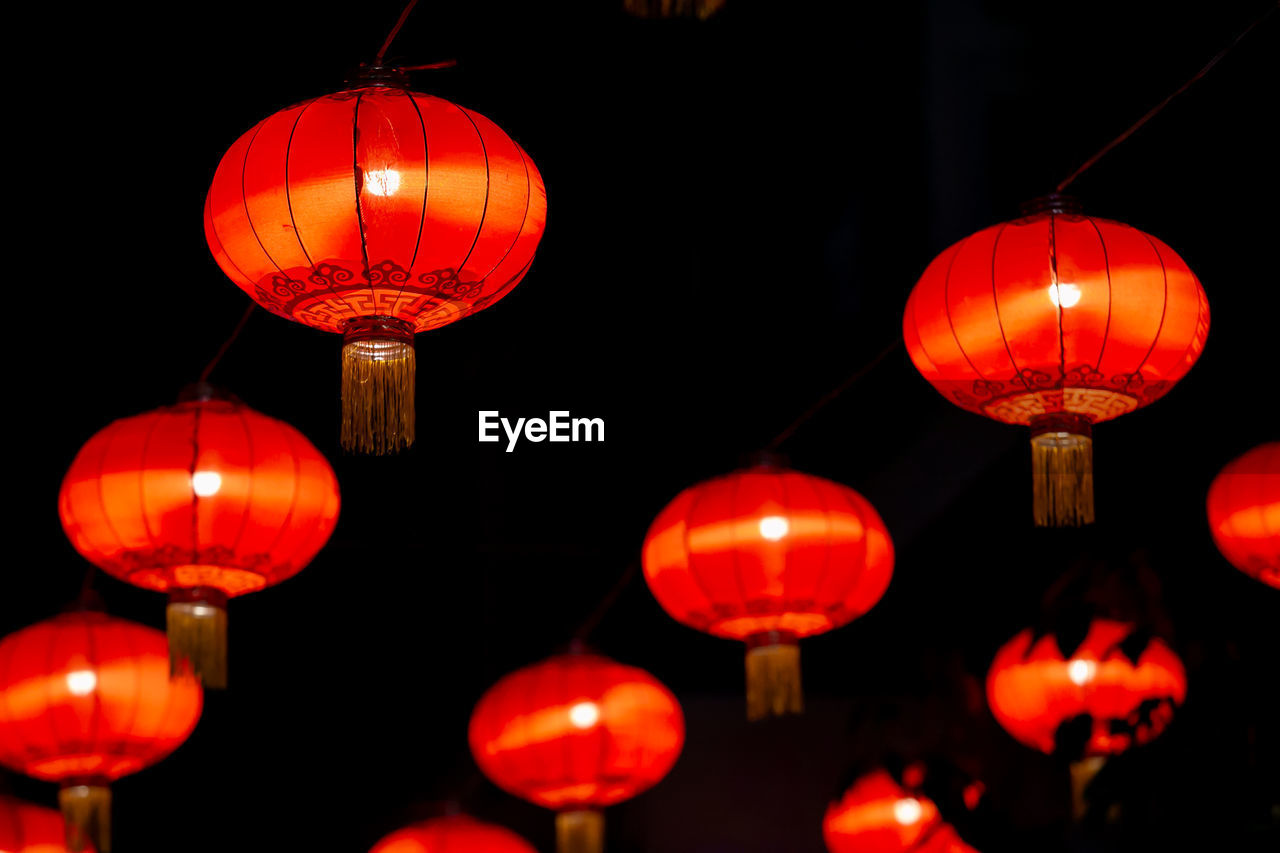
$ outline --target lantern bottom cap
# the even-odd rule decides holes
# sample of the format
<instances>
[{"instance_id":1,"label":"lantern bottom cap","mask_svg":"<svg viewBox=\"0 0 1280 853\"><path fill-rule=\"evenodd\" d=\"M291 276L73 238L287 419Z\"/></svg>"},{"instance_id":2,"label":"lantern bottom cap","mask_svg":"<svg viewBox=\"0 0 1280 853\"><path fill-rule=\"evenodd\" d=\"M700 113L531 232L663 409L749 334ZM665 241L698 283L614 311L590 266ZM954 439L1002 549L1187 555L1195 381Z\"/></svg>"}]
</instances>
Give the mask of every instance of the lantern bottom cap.
<instances>
[{"instance_id":1,"label":"lantern bottom cap","mask_svg":"<svg viewBox=\"0 0 1280 853\"><path fill-rule=\"evenodd\" d=\"M1035 525L1043 527L1067 527L1091 524L1095 521L1091 424L1082 416L1068 414L1043 416L1031 421L1032 437L1033 506Z\"/></svg>"},{"instance_id":2,"label":"lantern bottom cap","mask_svg":"<svg viewBox=\"0 0 1280 853\"><path fill-rule=\"evenodd\" d=\"M110 790L105 783L72 783L63 784L59 794L59 804L64 818L67 850L73 853L94 849L100 853L110 853L110 827L111 795Z\"/></svg>"},{"instance_id":3,"label":"lantern bottom cap","mask_svg":"<svg viewBox=\"0 0 1280 853\"><path fill-rule=\"evenodd\" d=\"M803 713L799 646L793 638L776 637L764 642L748 640L746 661L747 717L753 722L767 717Z\"/></svg>"}]
</instances>

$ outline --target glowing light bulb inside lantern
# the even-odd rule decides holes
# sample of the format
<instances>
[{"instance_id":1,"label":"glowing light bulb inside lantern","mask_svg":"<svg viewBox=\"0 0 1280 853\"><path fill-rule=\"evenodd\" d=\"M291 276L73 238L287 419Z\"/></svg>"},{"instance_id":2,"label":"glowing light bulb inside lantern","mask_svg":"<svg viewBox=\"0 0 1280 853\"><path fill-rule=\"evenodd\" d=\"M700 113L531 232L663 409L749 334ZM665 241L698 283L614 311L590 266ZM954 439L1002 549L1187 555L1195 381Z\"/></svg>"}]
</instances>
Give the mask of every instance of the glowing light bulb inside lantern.
<instances>
[{"instance_id":1,"label":"glowing light bulb inside lantern","mask_svg":"<svg viewBox=\"0 0 1280 853\"><path fill-rule=\"evenodd\" d=\"M771 541L778 541L788 534L789 530L789 522L787 518L780 516L768 516L761 519L759 523L759 531L761 536L765 539Z\"/></svg>"},{"instance_id":2,"label":"glowing light bulb inside lantern","mask_svg":"<svg viewBox=\"0 0 1280 853\"><path fill-rule=\"evenodd\" d=\"M1077 659L1070 662L1068 666L1068 676L1071 681L1078 686L1082 686L1093 680L1096 673L1097 663L1090 661Z\"/></svg>"},{"instance_id":3,"label":"glowing light bulb inside lantern","mask_svg":"<svg viewBox=\"0 0 1280 853\"><path fill-rule=\"evenodd\" d=\"M599 708L595 703L587 701L574 704L569 711L569 717L572 724L578 729L588 729L595 725L599 718Z\"/></svg>"},{"instance_id":4,"label":"glowing light bulb inside lantern","mask_svg":"<svg viewBox=\"0 0 1280 853\"><path fill-rule=\"evenodd\" d=\"M1055 307L1068 308L1074 307L1081 299L1082 292L1078 285L1070 283L1049 284L1048 293L1050 300Z\"/></svg>"},{"instance_id":5,"label":"glowing light bulb inside lantern","mask_svg":"<svg viewBox=\"0 0 1280 853\"><path fill-rule=\"evenodd\" d=\"M197 471L192 474L191 480L192 488L197 497L210 497L218 493L222 484L222 479L219 473L212 471Z\"/></svg>"},{"instance_id":6,"label":"glowing light bulb inside lantern","mask_svg":"<svg viewBox=\"0 0 1280 853\"><path fill-rule=\"evenodd\" d=\"M913 798L903 798L896 801L893 806L894 819L903 826L909 826L918 822L922 815L923 810L919 801Z\"/></svg>"},{"instance_id":7,"label":"glowing light bulb inside lantern","mask_svg":"<svg viewBox=\"0 0 1280 853\"><path fill-rule=\"evenodd\" d=\"M97 685L97 677L95 672L91 670L77 670L66 673L66 681L68 689L74 696L87 696L95 690Z\"/></svg>"},{"instance_id":8,"label":"glowing light bulb inside lantern","mask_svg":"<svg viewBox=\"0 0 1280 853\"><path fill-rule=\"evenodd\" d=\"M364 173L364 184L370 193L376 196L382 197L394 195L399 189L401 182L401 174L396 170L390 169L368 171Z\"/></svg>"}]
</instances>

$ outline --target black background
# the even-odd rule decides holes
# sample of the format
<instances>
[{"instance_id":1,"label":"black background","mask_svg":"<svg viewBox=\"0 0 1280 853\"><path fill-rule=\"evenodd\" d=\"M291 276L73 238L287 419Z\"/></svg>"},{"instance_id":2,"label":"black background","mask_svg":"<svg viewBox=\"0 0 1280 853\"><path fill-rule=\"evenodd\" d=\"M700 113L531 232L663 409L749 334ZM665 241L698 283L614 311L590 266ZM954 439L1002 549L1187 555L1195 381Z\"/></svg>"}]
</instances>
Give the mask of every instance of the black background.
<instances>
[{"instance_id":1,"label":"black background","mask_svg":"<svg viewBox=\"0 0 1280 853\"><path fill-rule=\"evenodd\" d=\"M635 556L649 520L680 488L728 469L897 338L908 289L935 253L1042 193L1186 78L1267 7L1266 1L1201 4L1074 2L799 3L735 1L708 23L634 21L609 2L495 4L429 0L414 13L391 54L408 65L456 57L457 69L417 74L415 86L483 112L523 144L547 180L550 220L531 274L500 306L418 339L418 446L399 459L343 457L337 446L339 339L257 311L213 377L254 407L298 426L334 461L345 504L332 542L297 579L232 604L232 690L209 696L201 727L172 758L116 785L116 846L122 853L292 850L357 851L450 795L551 850L551 816L476 779L464 736L471 705L494 679L565 644ZM795 466L857 487L881 510L899 549L895 578L881 604L855 624L805 643L806 717L747 726L743 718L741 647L674 624L636 578L590 638L602 652L652 671L682 698L690 732L684 755L665 783L609 813L611 852L738 853L821 850L820 816L846 773L891 755L945 755L987 783L987 813L975 830L990 850L1153 850L1195 842L1226 850L1275 850L1280 824L1280 705L1276 698L1280 594L1234 571L1214 550L1202 514L1207 484L1223 463L1276 434L1275 116L1276 15L1212 73L1074 186L1092 214L1124 220L1167 241L1203 279L1214 317L1201 361L1165 400L1096 430L1098 525L1082 532L1032 529L1025 433L954 409L919 377L900 348L786 444ZM377 48L399 11L399 0L346 3L223 0L215 4L38 5L29 23L10 26L6 413L8 550L0 623L5 632L50 615L75 596L86 566L65 541L54 510L59 481L79 446L108 421L168 403L213 354L247 304L204 247L200 205L220 156L243 130L278 108L331 89ZM1080 569L1159 579L1141 595L1188 664L1190 697L1166 735L1104 770L1123 814L1106 839L1067 841L1065 768L1011 741L983 707L980 681L997 646L1039 615L1042 596L1062 573ZM477 444L476 410L535 418L557 408L607 421L605 444ZM100 576L95 585L114 612L161 627L163 599ZM10 775L0 785L52 804L53 787Z\"/></svg>"}]
</instances>

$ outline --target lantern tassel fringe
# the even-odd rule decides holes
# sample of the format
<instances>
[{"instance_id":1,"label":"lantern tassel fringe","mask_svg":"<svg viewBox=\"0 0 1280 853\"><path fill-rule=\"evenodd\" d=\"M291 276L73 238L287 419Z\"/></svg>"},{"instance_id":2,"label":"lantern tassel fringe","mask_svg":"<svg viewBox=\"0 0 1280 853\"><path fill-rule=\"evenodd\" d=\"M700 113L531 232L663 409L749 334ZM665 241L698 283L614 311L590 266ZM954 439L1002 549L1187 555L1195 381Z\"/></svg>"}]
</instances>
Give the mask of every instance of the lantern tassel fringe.
<instances>
[{"instance_id":1,"label":"lantern tassel fringe","mask_svg":"<svg viewBox=\"0 0 1280 853\"><path fill-rule=\"evenodd\" d=\"M415 402L416 360L411 334L407 340L396 338L348 338L342 350L342 408L341 447L350 452L383 455L399 452L413 443L415 436Z\"/></svg>"},{"instance_id":2,"label":"lantern tassel fringe","mask_svg":"<svg viewBox=\"0 0 1280 853\"><path fill-rule=\"evenodd\" d=\"M1089 786L1107 760L1102 756L1090 756L1071 763L1070 769L1072 792L1073 814L1074 819L1079 822L1084 818L1088 811L1088 802L1086 795Z\"/></svg>"},{"instance_id":3,"label":"lantern tassel fringe","mask_svg":"<svg viewBox=\"0 0 1280 853\"><path fill-rule=\"evenodd\" d=\"M1043 527L1065 527L1086 525L1095 522L1094 501L1092 439L1086 426L1081 432L1056 430L1035 433L1032 439L1032 457L1035 525Z\"/></svg>"},{"instance_id":4,"label":"lantern tassel fringe","mask_svg":"<svg viewBox=\"0 0 1280 853\"><path fill-rule=\"evenodd\" d=\"M747 716L752 722L770 716L779 716L802 713L803 709L799 646L793 642L776 642L750 646L746 656Z\"/></svg>"},{"instance_id":5,"label":"lantern tassel fringe","mask_svg":"<svg viewBox=\"0 0 1280 853\"><path fill-rule=\"evenodd\" d=\"M599 811L587 809L561 812L556 814L557 853L602 853L604 845L604 816Z\"/></svg>"},{"instance_id":6,"label":"lantern tassel fringe","mask_svg":"<svg viewBox=\"0 0 1280 853\"><path fill-rule=\"evenodd\" d=\"M59 791L59 804L64 818L67 849L73 853L94 849L99 853L110 853L110 828L111 795L108 786L98 784L67 784Z\"/></svg>"},{"instance_id":7,"label":"lantern tassel fringe","mask_svg":"<svg viewBox=\"0 0 1280 853\"><path fill-rule=\"evenodd\" d=\"M206 688L225 689L227 684L227 613L224 601L194 600L171 600L167 609L167 629L169 644L171 676L191 674L197 677Z\"/></svg>"}]
</instances>

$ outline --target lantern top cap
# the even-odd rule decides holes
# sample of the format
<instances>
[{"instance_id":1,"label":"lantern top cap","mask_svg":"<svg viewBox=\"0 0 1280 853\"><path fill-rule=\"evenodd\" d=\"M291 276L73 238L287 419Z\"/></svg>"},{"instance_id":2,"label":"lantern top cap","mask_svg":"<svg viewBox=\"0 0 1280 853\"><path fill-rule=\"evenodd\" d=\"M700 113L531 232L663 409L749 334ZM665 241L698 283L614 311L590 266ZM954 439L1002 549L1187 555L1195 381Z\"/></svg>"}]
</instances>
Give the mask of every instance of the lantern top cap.
<instances>
[{"instance_id":1,"label":"lantern top cap","mask_svg":"<svg viewBox=\"0 0 1280 853\"><path fill-rule=\"evenodd\" d=\"M761 468L777 470L790 468L790 464L786 455L772 449L762 449L743 455L743 467L757 469Z\"/></svg>"},{"instance_id":2,"label":"lantern top cap","mask_svg":"<svg viewBox=\"0 0 1280 853\"><path fill-rule=\"evenodd\" d=\"M1083 213L1083 207L1078 198L1057 192L1053 192L1025 202L1020 205L1020 211L1023 216L1032 216L1045 213L1062 214L1074 214L1078 215Z\"/></svg>"},{"instance_id":3,"label":"lantern top cap","mask_svg":"<svg viewBox=\"0 0 1280 853\"><path fill-rule=\"evenodd\" d=\"M186 386L180 391L177 399L178 403L219 401L233 403L239 403L238 399L228 392L207 382L199 381Z\"/></svg>"},{"instance_id":4,"label":"lantern top cap","mask_svg":"<svg viewBox=\"0 0 1280 853\"><path fill-rule=\"evenodd\" d=\"M380 87L388 88L409 89L410 83L408 75L398 67L384 64L376 63L363 63L344 81L349 88Z\"/></svg>"}]
</instances>

